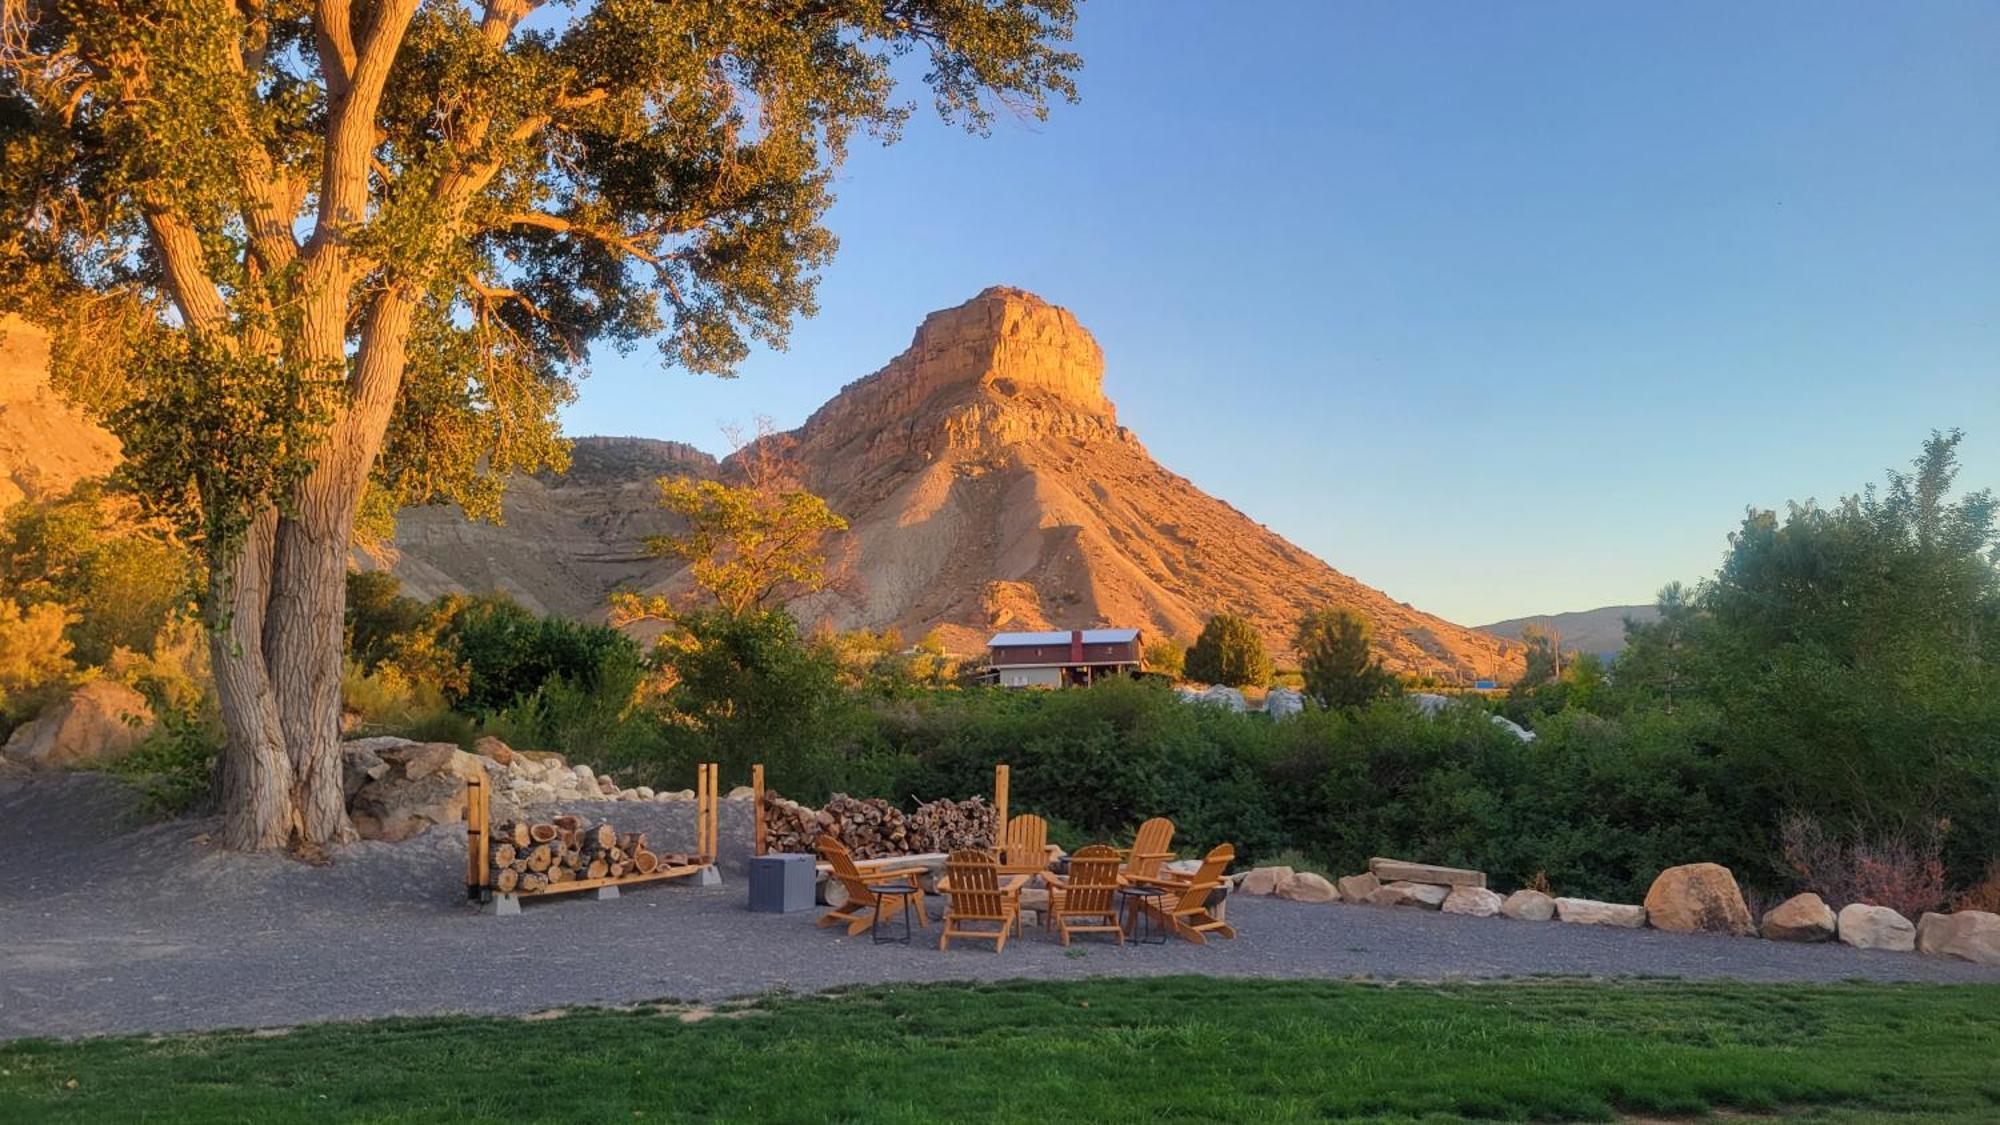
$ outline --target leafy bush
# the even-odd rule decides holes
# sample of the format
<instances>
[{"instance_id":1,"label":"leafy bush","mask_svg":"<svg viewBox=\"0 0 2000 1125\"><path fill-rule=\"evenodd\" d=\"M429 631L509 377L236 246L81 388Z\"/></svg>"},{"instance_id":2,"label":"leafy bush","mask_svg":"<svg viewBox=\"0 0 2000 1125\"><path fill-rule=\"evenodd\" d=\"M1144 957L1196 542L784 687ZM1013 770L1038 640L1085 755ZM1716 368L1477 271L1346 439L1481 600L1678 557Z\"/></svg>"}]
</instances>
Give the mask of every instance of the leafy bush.
<instances>
[{"instance_id":1,"label":"leafy bush","mask_svg":"<svg viewBox=\"0 0 2000 1125\"><path fill-rule=\"evenodd\" d=\"M215 769L225 736L212 700L193 706L168 706L156 711L156 727L132 753L112 763L111 772L137 784L145 811L160 817L175 817L206 811L211 807L215 794Z\"/></svg>"},{"instance_id":2,"label":"leafy bush","mask_svg":"<svg viewBox=\"0 0 2000 1125\"><path fill-rule=\"evenodd\" d=\"M1247 619L1229 614L1217 614L1208 621L1194 644L1186 654L1185 671L1188 678L1200 682L1238 687L1263 686L1270 678L1271 666L1261 635Z\"/></svg>"},{"instance_id":3,"label":"leafy bush","mask_svg":"<svg viewBox=\"0 0 2000 1125\"><path fill-rule=\"evenodd\" d=\"M0 598L0 734L32 717L67 685L76 671L65 632L73 616L59 604L43 603L23 608L12 599Z\"/></svg>"},{"instance_id":4,"label":"leafy bush","mask_svg":"<svg viewBox=\"0 0 2000 1125\"><path fill-rule=\"evenodd\" d=\"M606 668L625 667L639 659L639 648L632 639L611 628L553 617L540 617L502 595L448 597L439 602L437 635L441 646L453 652L467 673L463 686L450 685L444 690L454 707L475 715L492 715L528 698L552 680L563 679L590 692L598 689L600 673Z\"/></svg>"}]
</instances>

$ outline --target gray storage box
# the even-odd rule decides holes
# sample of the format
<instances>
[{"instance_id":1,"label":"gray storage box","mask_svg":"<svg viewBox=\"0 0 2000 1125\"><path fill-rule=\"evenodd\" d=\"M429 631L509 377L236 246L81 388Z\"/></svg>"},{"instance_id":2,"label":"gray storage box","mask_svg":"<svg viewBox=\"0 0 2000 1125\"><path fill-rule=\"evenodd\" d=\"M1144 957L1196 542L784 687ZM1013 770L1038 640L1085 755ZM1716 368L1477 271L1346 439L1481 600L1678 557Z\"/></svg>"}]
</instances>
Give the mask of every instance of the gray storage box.
<instances>
[{"instance_id":1,"label":"gray storage box","mask_svg":"<svg viewBox=\"0 0 2000 1125\"><path fill-rule=\"evenodd\" d=\"M816 860L812 855L795 853L776 853L751 858L749 862L749 909L754 912L786 913L811 909L815 901Z\"/></svg>"}]
</instances>

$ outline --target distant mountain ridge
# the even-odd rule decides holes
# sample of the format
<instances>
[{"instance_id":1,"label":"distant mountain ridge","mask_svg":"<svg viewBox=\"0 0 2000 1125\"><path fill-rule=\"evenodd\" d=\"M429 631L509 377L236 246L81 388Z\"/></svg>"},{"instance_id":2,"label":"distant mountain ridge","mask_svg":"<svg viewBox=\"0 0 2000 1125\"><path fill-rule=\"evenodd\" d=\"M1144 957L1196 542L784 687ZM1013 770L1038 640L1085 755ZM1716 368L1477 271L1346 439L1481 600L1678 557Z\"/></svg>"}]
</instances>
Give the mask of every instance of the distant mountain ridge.
<instances>
[{"instance_id":1,"label":"distant mountain ridge","mask_svg":"<svg viewBox=\"0 0 2000 1125\"><path fill-rule=\"evenodd\" d=\"M1563 650L1611 655L1621 651L1625 643L1625 620L1629 618L1640 623L1648 623L1658 618L1657 606L1645 604L1601 607L1595 609L1517 618L1476 627L1481 631L1519 641L1528 626L1538 626L1556 635Z\"/></svg>"}]
</instances>

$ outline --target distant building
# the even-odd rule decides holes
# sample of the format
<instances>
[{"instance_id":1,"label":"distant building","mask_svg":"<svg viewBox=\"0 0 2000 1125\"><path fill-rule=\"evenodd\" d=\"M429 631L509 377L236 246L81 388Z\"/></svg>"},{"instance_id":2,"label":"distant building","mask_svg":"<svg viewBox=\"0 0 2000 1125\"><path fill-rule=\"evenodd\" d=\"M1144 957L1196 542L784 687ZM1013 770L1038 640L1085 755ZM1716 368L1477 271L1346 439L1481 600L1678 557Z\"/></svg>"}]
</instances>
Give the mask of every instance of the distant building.
<instances>
[{"instance_id":1,"label":"distant building","mask_svg":"<svg viewBox=\"0 0 2000 1125\"><path fill-rule=\"evenodd\" d=\"M1094 629L1090 630L997 633L989 641L989 676L1002 687L1044 687L1085 686L1107 676L1136 674L1144 670L1139 629Z\"/></svg>"}]
</instances>

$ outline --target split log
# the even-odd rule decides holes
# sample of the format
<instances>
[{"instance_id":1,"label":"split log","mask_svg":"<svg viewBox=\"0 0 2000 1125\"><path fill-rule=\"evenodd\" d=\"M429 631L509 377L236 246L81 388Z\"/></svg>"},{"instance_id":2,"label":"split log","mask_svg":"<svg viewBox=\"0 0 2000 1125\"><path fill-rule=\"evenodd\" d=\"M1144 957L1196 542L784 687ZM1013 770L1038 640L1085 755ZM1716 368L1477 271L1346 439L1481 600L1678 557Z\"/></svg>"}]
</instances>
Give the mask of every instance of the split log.
<instances>
[{"instance_id":1,"label":"split log","mask_svg":"<svg viewBox=\"0 0 2000 1125\"><path fill-rule=\"evenodd\" d=\"M659 863L658 857L652 852L640 850L633 853L631 865L636 872L642 874L649 874L657 870Z\"/></svg>"},{"instance_id":2,"label":"split log","mask_svg":"<svg viewBox=\"0 0 2000 1125\"><path fill-rule=\"evenodd\" d=\"M608 850L616 846L618 837L614 828L607 822L602 822L584 833L584 850L593 851Z\"/></svg>"},{"instance_id":3,"label":"split log","mask_svg":"<svg viewBox=\"0 0 2000 1125\"><path fill-rule=\"evenodd\" d=\"M585 877L592 880L602 879L608 877L610 865L608 861L600 855L589 860L584 870Z\"/></svg>"},{"instance_id":4,"label":"split log","mask_svg":"<svg viewBox=\"0 0 2000 1125\"><path fill-rule=\"evenodd\" d=\"M515 821L502 826L494 836L512 843L518 850L527 848L532 842L529 826L525 822Z\"/></svg>"},{"instance_id":5,"label":"split log","mask_svg":"<svg viewBox=\"0 0 2000 1125\"><path fill-rule=\"evenodd\" d=\"M553 818L553 825L565 832L573 832L582 829L582 822L580 818L571 814L565 814Z\"/></svg>"}]
</instances>

